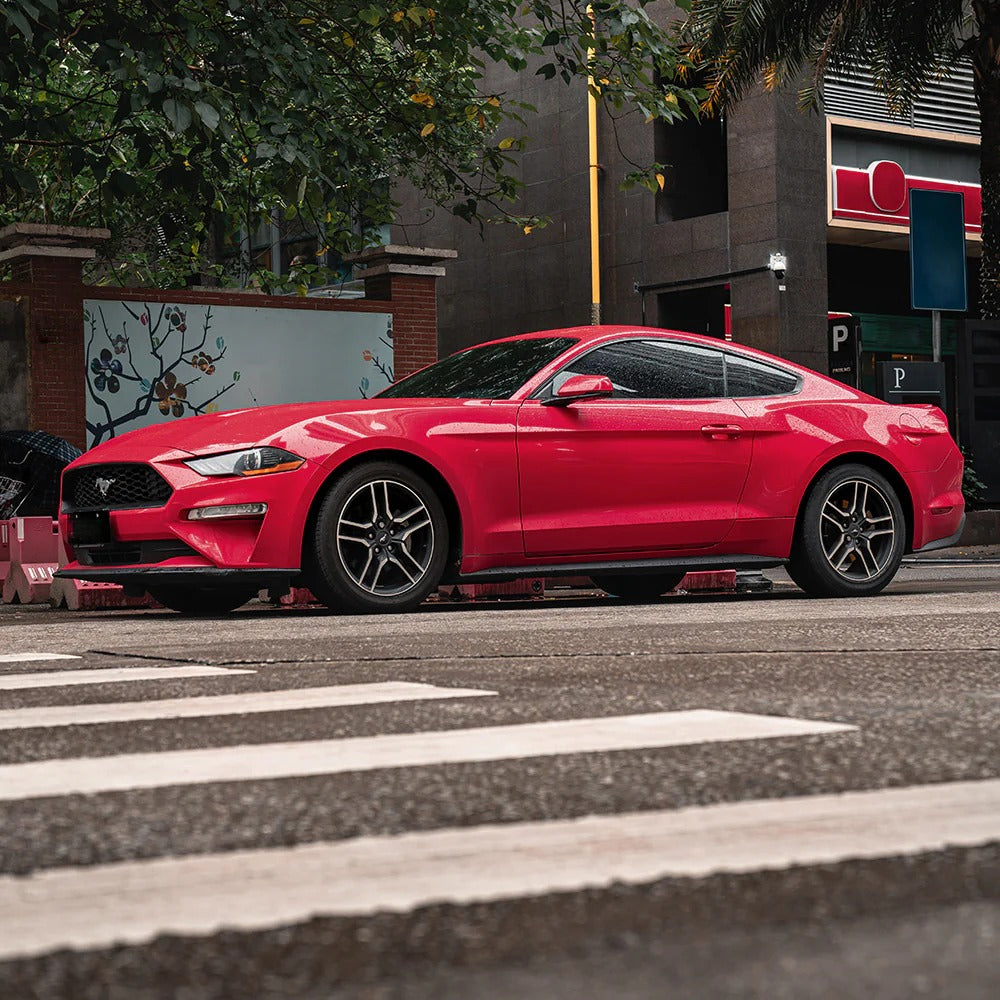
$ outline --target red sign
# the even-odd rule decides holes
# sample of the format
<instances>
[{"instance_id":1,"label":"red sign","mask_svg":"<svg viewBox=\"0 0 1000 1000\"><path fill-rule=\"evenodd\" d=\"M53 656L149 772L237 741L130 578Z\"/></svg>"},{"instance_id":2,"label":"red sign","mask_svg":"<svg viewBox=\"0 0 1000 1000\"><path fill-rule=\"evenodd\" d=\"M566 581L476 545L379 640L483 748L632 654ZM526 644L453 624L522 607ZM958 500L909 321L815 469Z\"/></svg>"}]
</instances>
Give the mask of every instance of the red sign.
<instances>
[{"instance_id":1,"label":"red sign","mask_svg":"<svg viewBox=\"0 0 1000 1000\"><path fill-rule=\"evenodd\" d=\"M868 168L833 166L833 218L882 225L909 227L909 190L924 189L939 191L960 192L964 195L966 233L981 234L981 185L921 177L907 176L900 165L894 161L882 160L870 164Z\"/></svg>"}]
</instances>

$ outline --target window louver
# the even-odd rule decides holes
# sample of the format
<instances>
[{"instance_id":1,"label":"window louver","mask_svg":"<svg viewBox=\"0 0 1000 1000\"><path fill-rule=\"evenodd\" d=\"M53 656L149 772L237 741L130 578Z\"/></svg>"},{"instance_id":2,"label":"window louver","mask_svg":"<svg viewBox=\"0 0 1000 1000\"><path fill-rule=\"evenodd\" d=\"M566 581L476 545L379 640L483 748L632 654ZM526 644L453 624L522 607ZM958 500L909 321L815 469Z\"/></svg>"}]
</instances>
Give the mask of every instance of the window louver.
<instances>
[{"instance_id":1,"label":"window louver","mask_svg":"<svg viewBox=\"0 0 1000 1000\"><path fill-rule=\"evenodd\" d=\"M968 60L963 60L950 70L947 76L932 82L913 104L912 108L902 116L891 113L882 94L875 89L870 72L862 69L832 71L826 75L823 90L823 105L827 114L953 133L980 135L980 118L974 95L972 66Z\"/></svg>"}]
</instances>

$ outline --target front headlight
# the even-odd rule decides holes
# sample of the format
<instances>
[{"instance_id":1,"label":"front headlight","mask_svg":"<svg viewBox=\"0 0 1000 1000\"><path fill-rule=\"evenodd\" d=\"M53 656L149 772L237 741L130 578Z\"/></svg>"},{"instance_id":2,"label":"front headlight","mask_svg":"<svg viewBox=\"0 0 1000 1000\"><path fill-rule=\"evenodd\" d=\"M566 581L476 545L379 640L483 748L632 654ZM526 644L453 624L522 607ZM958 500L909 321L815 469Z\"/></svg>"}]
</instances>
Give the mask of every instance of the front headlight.
<instances>
[{"instance_id":1,"label":"front headlight","mask_svg":"<svg viewBox=\"0 0 1000 1000\"><path fill-rule=\"evenodd\" d=\"M297 469L303 464L305 460L280 448L270 447L261 447L209 456L185 461L184 464L203 476L228 476L233 475L252 476Z\"/></svg>"}]
</instances>

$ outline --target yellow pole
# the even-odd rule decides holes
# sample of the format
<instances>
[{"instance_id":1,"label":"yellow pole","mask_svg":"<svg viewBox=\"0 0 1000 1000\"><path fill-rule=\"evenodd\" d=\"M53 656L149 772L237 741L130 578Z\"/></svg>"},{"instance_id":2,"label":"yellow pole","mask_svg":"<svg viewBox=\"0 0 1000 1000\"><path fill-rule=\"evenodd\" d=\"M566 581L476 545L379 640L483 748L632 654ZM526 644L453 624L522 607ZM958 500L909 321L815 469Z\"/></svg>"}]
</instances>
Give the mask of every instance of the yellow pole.
<instances>
[{"instance_id":1,"label":"yellow pole","mask_svg":"<svg viewBox=\"0 0 1000 1000\"><path fill-rule=\"evenodd\" d=\"M591 307L591 324L597 325L601 323L600 250L599 243L599 202L598 181L599 173L597 119L597 101L593 91L595 84L592 76L588 74L588 135L589 157L589 192L591 269L592 302ZM587 12L594 24L593 8L588 4ZM593 48L588 53L588 63L593 59Z\"/></svg>"}]
</instances>

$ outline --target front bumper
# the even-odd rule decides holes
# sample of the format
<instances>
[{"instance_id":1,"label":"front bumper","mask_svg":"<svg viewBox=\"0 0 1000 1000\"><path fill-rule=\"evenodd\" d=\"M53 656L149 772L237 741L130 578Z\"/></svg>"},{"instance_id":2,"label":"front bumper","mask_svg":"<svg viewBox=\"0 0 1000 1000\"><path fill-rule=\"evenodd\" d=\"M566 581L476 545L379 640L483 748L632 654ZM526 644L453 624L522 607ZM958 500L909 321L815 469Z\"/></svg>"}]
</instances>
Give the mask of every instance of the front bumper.
<instances>
[{"instance_id":1,"label":"front bumper","mask_svg":"<svg viewBox=\"0 0 1000 1000\"><path fill-rule=\"evenodd\" d=\"M107 526L95 544L73 525L74 513L85 519L91 515L87 509L60 513L60 528L69 559L59 576L96 582L137 583L142 580L173 583L217 581L287 581L299 574L304 527L311 502L324 474L322 467L308 464L297 470L252 477L201 477L177 460L148 462L167 482L173 492L161 506L111 508L101 514ZM227 518L190 520L188 514L192 509L245 503L266 504L266 513Z\"/></svg>"}]
</instances>

